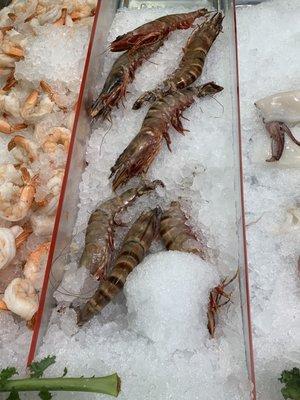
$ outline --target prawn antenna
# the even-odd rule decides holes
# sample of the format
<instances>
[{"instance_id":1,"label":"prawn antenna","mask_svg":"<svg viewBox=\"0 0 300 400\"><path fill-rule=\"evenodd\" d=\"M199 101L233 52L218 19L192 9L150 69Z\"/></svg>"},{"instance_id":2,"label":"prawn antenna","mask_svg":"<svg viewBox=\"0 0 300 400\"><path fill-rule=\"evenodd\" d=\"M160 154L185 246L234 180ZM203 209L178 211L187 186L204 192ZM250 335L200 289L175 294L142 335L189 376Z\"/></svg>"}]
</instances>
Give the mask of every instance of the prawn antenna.
<instances>
[{"instance_id":1,"label":"prawn antenna","mask_svg":"<svg viewBox=\"0 0 300 400\"><path fill-rule=\"evenodd\" d=\"M159 64L149 60L146 60L146 62L147 62L154 65L159 65Z\"/></svg>"},{"instance_id":2,"label":"prawn antenna","mask_svg":"<svg viewBox=\"0 0 300 400\"><path fill-rule=\"evenodd\" d=\"M219 101L212 95L208 96L210 97L217 102L219 106L220 106L222 110L222 114L221 115L225 114L224 113L224 108L223 104ZM220 118L221 116L219 117L214 117L216 118Z\"/></svg>"},{"instance_id":3,"label":"prawn antenna","mask_svg":"<svg viewBox=\"0 0 300 400\"><path fill-rule=\"evenodd\" d=\"M110 125L108 129L105 133L101 141L100 147L100 151L99 155L101 158L102 147L104 143L104 141L106 137L110 131L112 127L112 122L110 119L109 123L110 121Z\"/></svg>"},{"instance_id":4,"label":"prawn antenna","mask_svg":"<svg viewBox=\"0 0 300 400\"><path fill-rule=\"evenodd\" d=\"M100 53L101 56L107 53L110 49L111 48L110 45L106 47L104 51Z\"/></svg>"}]
</instances>

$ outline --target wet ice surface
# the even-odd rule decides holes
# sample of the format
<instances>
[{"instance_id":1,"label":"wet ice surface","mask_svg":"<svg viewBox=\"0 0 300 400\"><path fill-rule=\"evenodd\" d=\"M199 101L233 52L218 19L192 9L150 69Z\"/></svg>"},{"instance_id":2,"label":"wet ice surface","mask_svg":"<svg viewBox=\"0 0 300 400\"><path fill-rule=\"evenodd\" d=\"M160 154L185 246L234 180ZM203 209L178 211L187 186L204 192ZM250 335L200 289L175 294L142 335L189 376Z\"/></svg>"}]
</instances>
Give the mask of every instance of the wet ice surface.
<instances>
[{"instance_id":1,"label":"wet ice surface","mask_svg":"<svg viewBox=\"0 0 300 400\"><path fill-rule=\"evenodd\" d=\"M150 179L161 179L166 185L165 189L160 188L150 196L141 198L122 216L122 220L130 224L144 209L158 204L164 207L179 197L194 229L203 232L210 250L213 267L209 268L194 256L181 254L176 257L165 253L149 256L130 277L125 289L129 314L126 308L123 294L88 324L77 331L74 313L69 310L67 315L54 311L51 323L39 356L55 352L59 361L50 374L59 374L64 365L68 366L70 374L107 374L116 371L122 376L123 388L120 399L133 400L139 398L144 400L161 399L249 399L249 389L246 373L238 289L234 291L232 302L221 310L215 341L209 339L206 324L206 308L209 288L213 287L221 276L233 275L237 267L236 216L234 190L231 83L228 42L228 22L225 18L224 33L220 35L210 52L199 84L214 80L226 89L214 99L197 100L185 114L184 127L190 131L183 137L171 129L172 154L165 145L147 173ZM92 289L86 282L81 290L77 283L85 280L85 271L74 269L83 246L84 234L89 216L96 206L112 195L109 171L117 157L137 133L147 112L148 106L139 111L130 110L134 101L142 91L152 88L166 77L178 63L182 55L181 49L191 33L193 29L173 33L160 51L140 68L125 100L125 107L112 112L112 124L97 124L89 141L87 152L87 166L80 185L80 203L78 219L74 235L78 253L73 259L62 284L54 296L62 305L67 305L77 294L82 300ZM165 10L122 11L118 13L111 30L108 41L142 23L172 12L183 12L184 8ZM99 92L114 60L118 55L108 53L105 60L104 73L94 93ZM117 247L127 229L119 228L116 243ZM150 254L162 250L161 244L157 242L150 248ZM78 398L69 394L60 394L60 399ZM185 266L183 260L193 259L194 264ZM178 317L185 322L178 328ZM138 181L134 180L129 186L136 185ZM87 399L95 396L85 395Z\"/></svg>"},{"instance_id":2,"label":"wet ice surface","mask_svg":"<svg viewBox=\"0 0 300 400\"><path fill-rule=\"evenodd\" d=\"M244 372L243 348L238 345L232 352L232 345L240 342L240 326L239 311L234 307L230 307L224 314L219 328L223 333L215 340L209 339L207 328L206 309L209 290L219 282L219 276L214 266L205 263L195 255L164 251L147 257L129 277L124 289L124 295L128 308L128 314L125 307L123 295L104 309L101 316L93 319L88 325L78 330L74 310L53 311L52 322L44 340L39 356L55 352L57 356L57 364L49 369L49 375L60 375L64 365L68 367L70 375L103 375L117 371L122 379L122 392L118 398L151 400L180 399L248 399L247 382ZM59 399L86 399L107 398L99 395L60 393ZM232 301L239 303L235 295Z\"/></svg>"},{"instance_id":3,"label":"wet ice surface","mask_svg":"<svg viewBox=\"0 0 300 400\"><path fill-rule=\"evenodd\" d=\"M300 356L299 345L300 341L299 276L297 269L300 244L299 194L300 184L299 180L300 148L287 139L283 158L277 163L266 163L265 159L270 157L270 141L254 104L256 100L278 92L300 89L300 75L296 56L300 53L300 29L299 24L300 12L298 0L285 1L283 9L282 2L275 0L254 7L240 8L238 12L238 23L240 58L241 102L244 155L247 222L249 226L247 230L251 288L254 340L258 400L281 400L279 377L283 369L300 365ZM299 127L291 129L299 138Z\"/></svg>"},{"instance_id":4,"label":"wet ice surface","mask_svg":"<svg viewBox=\"0 0 300 400\"><path fill-rule=\"evenodd\" d=\"M1 329L0 342L0 369L5 368L8 366L16 366L20 372L20 373L25 372L26 357L28 352L29 344L30 346L31 335L25 325L25 321L21 321L20 319L16 319L11 315L7 313L1 312L0 315L0 325Z\"/></svg>"},{"instance_id":5,"label":"wet ice surface","mask_svg":"<svg viewBox=\"0 0 300 400\"><path fill-rule=\"evenodd\" d=\"M86 47L89 35L89 28L85 26L78 27L78 26L71 27L65 26L58 27L49 24L45 26L37 28L37 36L33 37L26 43L25 50L25 59L16 63L16 77L38 83L42 80L52 83L57 81L62 82L71 90L78 91L86 52Z\"/></svg>"}]
</instances>

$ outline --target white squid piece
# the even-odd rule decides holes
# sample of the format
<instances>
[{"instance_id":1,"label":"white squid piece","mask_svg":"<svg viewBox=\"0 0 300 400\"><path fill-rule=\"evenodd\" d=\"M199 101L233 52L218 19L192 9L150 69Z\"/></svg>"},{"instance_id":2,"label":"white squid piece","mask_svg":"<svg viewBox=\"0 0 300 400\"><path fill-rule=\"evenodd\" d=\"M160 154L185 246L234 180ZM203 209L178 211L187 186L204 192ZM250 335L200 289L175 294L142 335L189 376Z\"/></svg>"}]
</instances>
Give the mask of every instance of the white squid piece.
<instances>
[{"instance_id":1,"label":"white squid piece","mask_svg":"<svg viewBox=\"0 0 300 400\"><path fill-rule=\"evenodd\" d=\"M36 293L35 289L30 280L26 279L18 278L14 278L7 287L4 293L3 300L7 308L14 313L22 318L27 321L31 320L31 319L36 312L38 308L38 297Z\"/></svg>"},{"instance_id":2,"label":"white squid piece","mask_svg":"<svg viewBox=\"0 0 300 400\"><path fill-rule=\"evenodd\" d=\"M262 114L265 123L273 121L278 121L283 122L290 125L297 125L300 121L300 90L294 90L296 91L283 92L268 96L262 99L255 102L255 106L259 109Z\"/></svg>"},{"instance_id":3,"label":"white squid piece","mask_svg":"<svg viewBox=\"0 0 300 400\"><path fill-rule=\"evenodd\" d=\"M272 154L270 158L265 161L272 162L279 161L282 157L285 146L285 134L298 146L300 146L300 142L294 135L288 126L294 126L300 123L300 90L296 90L294 91L278 93L264 98L254 103L255 105L261 112L266 129L270 137Z\"/></svg>"}]
</instances>

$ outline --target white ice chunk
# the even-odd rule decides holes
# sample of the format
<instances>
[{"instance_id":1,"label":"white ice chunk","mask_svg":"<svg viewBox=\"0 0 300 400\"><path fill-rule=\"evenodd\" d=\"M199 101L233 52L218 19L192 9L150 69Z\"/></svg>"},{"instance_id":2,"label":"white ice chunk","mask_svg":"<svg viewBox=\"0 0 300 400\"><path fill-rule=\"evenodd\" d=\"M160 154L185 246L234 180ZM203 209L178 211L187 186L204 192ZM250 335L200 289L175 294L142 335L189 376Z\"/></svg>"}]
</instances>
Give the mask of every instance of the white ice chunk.
<instances>
[{"instance_id":1,"label":"white ice chunk","mask_svg":"<svg viewBox=\"0 0 300 400\"><path fill-rule=\"evenodd\" d=\"M208 336L207 323L207 316L209 293L212 288L218 285L219 279L215 266L208 264L196 255L183 253L175 251L165 251L148 256L129 276L124 289L127 302L128 311L131 315L130 325L133 329L154 341L167 345L173 349L190 350L201 345Z\"/></svg>"},{"instance_id":2,"label":"white ice chunk","mask_svg":"<svg viewBox=\"0 0 300 400\"><path fill-rule=\"evenodd\" d=\"M86 51L89 32L88 27L71 27L63 26L59 27L47 25L42 27L38 28L38 35L30 39L27 44L25 50L25 59L17 63L15 75L17 79L26 79L37 84L42 80L51 83L57 81L62 81L70 90L77 90L80 82Z\"/></svg>"}]
</instances>

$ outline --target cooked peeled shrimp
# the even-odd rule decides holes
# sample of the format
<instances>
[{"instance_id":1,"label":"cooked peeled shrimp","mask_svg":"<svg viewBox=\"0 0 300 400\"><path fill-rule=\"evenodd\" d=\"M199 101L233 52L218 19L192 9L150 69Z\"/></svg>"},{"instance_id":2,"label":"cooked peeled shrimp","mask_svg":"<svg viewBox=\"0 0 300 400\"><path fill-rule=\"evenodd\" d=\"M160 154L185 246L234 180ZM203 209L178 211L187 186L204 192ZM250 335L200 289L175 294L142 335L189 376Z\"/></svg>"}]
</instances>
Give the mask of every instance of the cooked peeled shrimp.
<instances>
[{"instance_id":1,"label":"cooked peeled shrimp","mask_svg":"<svg viewBox=\"0 0 300 400\"><path fill-rule=\"evenodd\" d=\"M43 25L47 23L53 23L58 20L61 16L62 11L58 4L53 6L51 4L46 7L47 6L42 6L38 9L37 7L37 16L36 16L38 20L40 25Z\"/></svg>"},{"instance_id":2,"label":"cooked peeled shrimp","mask_svg":"<svg viewBox=\"0 0 300 400\"><path fill-rule=\"evenodd\" d=\"M11 134L18 131L23 130L27 128L27 125L23 123L11 124L6 120L0 118L0 132L4 133L5 134Z\"/></svg>"},{"instance_id":3,"label":"cooked peeled shrimp","mask_svg":"<svg viewBox=\"0 0 300 400\"><path fill-rule=\"evenodd\" d=\"M4 198L2 193L0 195L0 218L10 221L18 221L23 219L27 214L33 202L34 197L36 190L36 177L31 178L29 173L26 168L22 167L21 170L22 176L25 186L19 188L18 193L18 198L16 202L12 203L11 199L8 201ZM16 196L16 192L14 197Z\"/></svg>"},{"instance_id":4,"label":"cooked peeled shrimp","mask_svg":"<svg viewBox=\"0 0 300 400\"><path fill-rule=\"evenodd\" d=\"M26 21L27 17L28 17L34 13L38 4L38 0L26 0L24 3L24 0L16 0L12 2L12 4L13 10L16 16L18 21L21 22Z\"/></svg>"},{"instance_id":5,"label":"cooked peeled shrimp","mask_svg":"<svg viewBox=\"0 0 300 400\"><path fill-rule=\"evenodd\" d=\"M21 172L17 169L16 169L14 165L8 163L6 164L1 164L0 167L0 185L4 185L8 183L13 183L11 184L16 185L20 186L23 184Z\"/></svg>"},{"instance_id":6,"label":"cooked peeled shrimp","mask_svg":"<svg viewBox=\"0 0 300 400\"><path fill-rule=\"evenodd\" d=\"M47 153L54 153L59 147L63 147L66 153L68 151L70 140L71 131L69 129L62 127L55 127L50 130L50 131L45 140L42 146L43 150Z\"/></svg>"},{"instance_id":7,"label":"cooked peeled shrimp","mask_svg":"<svg viewBox=\"0 0 300 400\"><path fill-rule=\"evenodd\" d=\"M18 82L15 78L14 74L14 70L12 70L10 74L7 77L6 83L2 88L1 90L4 92L9 92Z\"/></svg>"},{"instance_id":8,"label":"cooked peeled shrimp","mask_svg":"<svg viewBox=\"0 0 300 400\"><path fill-rule=\"evenodd\" d=\"M72 11L70 15L73 21L79 20L91 16L93 12L93 7L91 7L87 4L83 5L83 4L79 7L78 7L73 11Z\"/></svg>"},{"instance_id":9,"label":"cooked peeled shrimp","mask_svg":"<svg viewBox=\"0 0 300 400\"><path fill-rule=\"evenodd\" d=\"M0 50L0 67L5 68L14 68L15 64L15 58L6 54Z\"/></svg>"},{"instance_id":10,"label":"cooked peeled shrimp","mask_svg":"<svg viewBox=\"0 0 300 400\"><path fill-rule=\"evenodd\" d=\"M18 60L19 59L24 58L24 50L20 47L12 44L6 43L2 45L2 49L3 53Z\"/></svg>"},{"instance_id":11,"label":"cooked peeled shrimp","mask_svg":"<svg viewBox=\"0 0 300 400\"><path fill-rule=\"evenodd\" d=\"M0 76L2 77L7 76L11 74L12 68L6 67L8 68L2 67L0 67ZM0 53L0 57L1 59L1 55Z\"/></svg>"},{"instance_id":12,"label":"cooked peeled shrimp","mask_svg":"<svg viewBox=\"0 0 300 400\"><path fill-rule=\"evenodd\" d=\"M34 213L31 217L30 221L33 231L36 236L50 236L52 233L54 225L55 219L55 215L51 216L40 214Z\"/></svg>"},{"instance_id":13,"label":"cooked peeled shrimp","mask_svg":"<svg viewBox=\"0 0 300 400\"><path fill-rule=\"evenodd\" d=\"M17 162L22 163L32 162L38 159L38 147L35 142L29 139L19 135L16 135L8 144L8 149L13 155Z\"/></svg>"},{"instance_id":14,"label":"cooked peeled shrimp","mask_svg":"<svg viewBox=\"0 0 300 400\"><path fill-rule=\"evenodd\" d=\"M22 318L28 321L33 317L38 308L38 297L36 293L35 289L30 280L26 279L18 278L13 279L5 290L3 300L9 310L18 315Z\"/></svg>"},{"instance_id":15,"label":"cooked peeled shrimp","mask_svg":"<svg viewBox=\"0 0 300 400\"><path fill-rule=\"evenodd\" d=\"M53 215L56 211L57 205L58 204L61 187L64 174L64 169L57 169L54 173L52 177L48 180L47 184L48 194L45 199L40 203L42 203L41 210L44 214L49 216Z\"/></svg>"},{"instance_id":16,"label":"cooked peeled shrimp","mask_svg":"<svg viewBox=\"0 0 300 400\"><path fill-rule=\"evenodd\" d=\"M66 100L63 96L56 92L47 82L41 80L40 85L42 89L49 97L51 101L55 103L58 107L64 111L66 111L67 107Z\"/></svg>"},{"instance_id":17,"label":"cooked peeled shrimp","mask_svg":"<svg viewBox=\"0 0 300 400\"><path fill-rule=\"evenodd\" d=\"M60 18L53 23L53 25L57 26L61 26L66 25L67 16L67 10L68 12L67 8L63 8L62 7L61 14Z\"/></svg>"},{"instance_id":18,"label":"cooked peeled shrimp","mask_svg":"<svg viewBox=\"0 0 300 400\"><path fill-rule=\"evenodd\" d=\"M19 99L16 93L14 92L5 93L1 94L0 95L0 110L5 113L11 115L12 117L19 118L20 116L20 106Z\"/></svg>"},{"instance_id":19,"label":"cooked peeled shrimp","mask_svg":"<svg viewBox=\"0 0 300 400\"><path fill-rule=\"evenodd\" d=\"M37 90L33 90L28 96L25 101L20 111L21 116L24 118L28 117L33 110L36 105L37 105L39 96L39 92Z\"/></svg>"},{"instance_id":20,"label":"cooked peeled shrimp","mask_svg":"<svg viewBox=\"0 0 300 400\"><path fill-rule=\"evenodd\" d=\"M39 291L41 289L43 281L48 255L50 247L50 242L47 242L40 245L32 252L29 255L23 271L25 278L30 280L35 289Z\"/></svg>"},{"instance_id":21,"label":"cooked peeled shrimp","mask_svg":"<svg viewBox=\"0 0 300 400\"><path fill-rule=\"evenodd\" d=\"M14 29L10 29L12 30L7 31L1 44L1 49L3 53L13 58L15 62L20 60L20 59L24 58L24 52L23 47L27 40L27 37L20 33Z\"/></svg>"},{"instance_id":22,"label":"cooked peeled shrimp","mask_svg":"<svg viewBox=\"0 0 300 400\"><path fill-rule=\"evenodd\" d=\"M24 231L21 227L16 225L10 228L0 228L0 269L1 269L8 265L14 258L16 254L16 238Z\"/></svg>"},{"instance_id":23,"label":"cooked peeled shrimp","mask_svg":"<svg viewBox=\"0 0 300 400\"><path fill-rule=\"evenodd\" d=\"M37 122L46 115L51 113L54 107L54 103L51 100L47 95L42 95L39 99L39 93L36 89L30 93L25 102L23 106L20 111L21 116L27 121L31 123L35 123Z\"/></svg>"}]
</instances>

